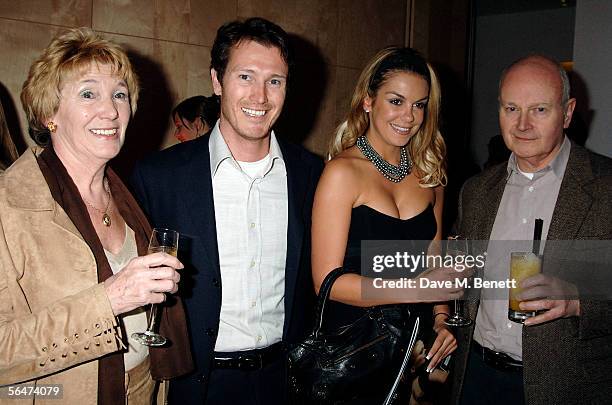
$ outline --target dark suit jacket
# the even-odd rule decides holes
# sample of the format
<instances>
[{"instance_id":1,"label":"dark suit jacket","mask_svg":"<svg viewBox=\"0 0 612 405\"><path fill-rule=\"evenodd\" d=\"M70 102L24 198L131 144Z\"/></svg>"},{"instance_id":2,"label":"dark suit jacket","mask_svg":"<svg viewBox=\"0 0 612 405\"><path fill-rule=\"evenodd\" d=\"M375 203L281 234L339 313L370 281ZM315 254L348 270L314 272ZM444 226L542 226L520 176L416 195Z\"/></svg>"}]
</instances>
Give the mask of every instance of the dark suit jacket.
<instances>
[{"instance_id":1,"label":"dark suit jacket","mask_svg":"<svg viewBox=\"0 0 612 405\"><path fill-rule=\"evenodd\" d=\"M581 303L581 316L560 319L537 326L524 327L522 335L525 396L528 404L609 404L612 399L612 306L610 301L583 299ZM595 154L573 143L569 158L556 203L547 237L548 240L580 240L587 239L612 240L612 160ZM457 231L470 239L485 240L489 238L504 189L507 176L507 163L493 167L467 181L460 195ZM455 402L459 398L474 326L459 331L458 341L459 347L456 356L453 395ZM479 302L475 300L467 304L469 316L475 320ZM550 255L548 243L544 252L546 258Z\"/></svg>"},{"instance_id":2,"label":"dark suit jacket","mask_svg":"<svg viewBox=\"0 0 612 405\"><path fill-rule=\"evenodd\" d=\"M219 324L222 289L217 242L209 150L209 136L204 136L192 141L181 144L155 154L138 164L134 172L132 181L135 194L154 225L176 229L181 235L179 246L179 258L185 265L181 290L187 310L192 349L196 366L196 372L184 378L172 381L170 395L172 402L202 404ZM310 232L312 203L316 186L323 168L322 160L301 147L278 140L287 171L288 204L287 252L285 274L285 318L283 336L283 342L291 343L303 338L312 320L311 311L315 300L310 265Z\"/></svg>"}]
</instances>

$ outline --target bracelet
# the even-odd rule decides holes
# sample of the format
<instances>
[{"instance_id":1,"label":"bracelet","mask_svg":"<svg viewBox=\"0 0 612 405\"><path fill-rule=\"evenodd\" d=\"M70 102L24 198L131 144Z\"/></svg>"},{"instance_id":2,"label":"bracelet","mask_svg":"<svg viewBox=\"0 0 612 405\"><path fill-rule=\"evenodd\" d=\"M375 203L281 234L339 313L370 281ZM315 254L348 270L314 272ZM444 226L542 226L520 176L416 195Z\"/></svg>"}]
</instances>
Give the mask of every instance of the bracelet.
<instances>
[{"instance_id":1,"label":"bracelet","mask_svg":"<svg viewBox=\"0 0 612 405\"><path fill-rule=\"evenodd\" d=\"M445 312L437 312L439 313L435 313L433 317L434 321L435 319L438 315L443 315L441 314L448 316L446 317L450 317L450 314Z\"/></svg>"}]
</instances>

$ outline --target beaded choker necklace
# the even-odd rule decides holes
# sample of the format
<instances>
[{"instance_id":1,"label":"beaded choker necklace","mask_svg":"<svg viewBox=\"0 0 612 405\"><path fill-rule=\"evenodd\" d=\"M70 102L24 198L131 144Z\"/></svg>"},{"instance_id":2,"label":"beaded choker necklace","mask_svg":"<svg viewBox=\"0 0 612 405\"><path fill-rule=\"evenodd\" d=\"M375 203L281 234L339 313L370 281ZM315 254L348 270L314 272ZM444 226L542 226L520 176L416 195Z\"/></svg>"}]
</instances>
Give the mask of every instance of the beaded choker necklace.
<instances>
[{"instance_id":1,"label":"beaded choker necklace","mask_svg":"<svg viewBox=\"0 0 612 405\"><path fill-rule=\"evenodd\" d=\"M400 147L400 161L398 166L393 165L381 157L369 143L366 136L362 135L357 138L356 143L357 146L362 153L376 168L386 179L392 182L397 183L401 182L411 171L412 167L412 162L409 157L405 147Z\"/></svg>"}]
</instances>

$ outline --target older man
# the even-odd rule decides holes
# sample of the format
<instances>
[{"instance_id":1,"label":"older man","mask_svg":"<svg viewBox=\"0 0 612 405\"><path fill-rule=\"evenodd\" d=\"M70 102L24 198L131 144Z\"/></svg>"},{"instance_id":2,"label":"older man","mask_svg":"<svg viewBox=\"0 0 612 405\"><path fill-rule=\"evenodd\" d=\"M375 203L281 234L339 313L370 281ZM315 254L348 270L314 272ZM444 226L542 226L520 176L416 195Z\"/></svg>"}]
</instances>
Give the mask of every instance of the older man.
<instances>
[{"instance_id":1,"label":"older man","mask_svg":"<svg viewBox=\"0 0 612 405\"><path fill-rule=\"evenodd\" d=\"M544 219L543 240L612 239L612 161L588 151L572 142L563 134L571 120L576 100L569 97L569 83L566 73L556 61L543 56L531 55L515 62L504 71L500 81L499 104L499 121L504 141L512 153L508 162L491 168L467 182L461 192L457 230L471 239L496 241L527 240L532 239L535 218ZM499 297L485 299L487 292L483 291L480 301L469 306L470 317L475 318L475 326L465 331L459 338L463 350L459 350L456 363L455 398L463 404L605 404L612 398L612 308L609 301L598 301L579 294L576 286L548 276L537 276L525 281L521 309L527 311L541 311L522 325L508 320L508 301ZM508 275L508 257L495 257L494 242L490 242L485 276L495 278ZM541 291L555 289L558 299L551 300Z\"/></svg>"},{"instance_id":2,"label":"older man","mask_svg":"<svg viewBox=\"0 0 612 405\"><path fill-rule=\"evenodd\" d=\"M184 292L197 373L171 383L170 402L179 404L285 404L285 366L282 344L298 341L305 334L314 293L310 272L310 215L315 187L323 167L322 160L302 148L285 142L276 136L272 128L283 108L290 66L287 34L278 26L260 17L226 24L219 29L211 53L211 76L215 94L220 95L221 117L210 134L176 146L153 156L139 165L134 173L134 185L136 193L154 224L177 229L184 237L185 250L180 257L187 266L184 277L193 279L193 289Z\"/></svg>"}]
</instances>

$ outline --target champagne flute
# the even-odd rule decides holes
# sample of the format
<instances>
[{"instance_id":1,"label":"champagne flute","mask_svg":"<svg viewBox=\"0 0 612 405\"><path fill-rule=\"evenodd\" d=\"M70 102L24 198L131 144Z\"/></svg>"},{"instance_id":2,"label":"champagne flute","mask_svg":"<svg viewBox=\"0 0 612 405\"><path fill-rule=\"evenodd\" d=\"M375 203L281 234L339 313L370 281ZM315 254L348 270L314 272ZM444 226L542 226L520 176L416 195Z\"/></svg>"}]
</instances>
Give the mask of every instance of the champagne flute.
<instances>
[{"instance_id":1,"label":"champagne flute","mask_svg":"<svg viewBox=\"0 0 612 405\"><path fill-rule=\"evenodd\" d=\"M446 254L454 257L467 255L469 251L468 241L464 236L458 235L448 236ZM452 327L459 327L468 326L472 323L471 319L464 317L462 314L460 306L461 304L458 299L454 299L454 311L453 315L445 320L445 324Z\"/></svg>"},{"instance_id":2,"label":"champagne flute","mask_svg":"<svg viewBox=\"0 0 612 405\"><path fill-rule=\"evenodd\" d=\"M177 256L179 233L173 230L164 228L154 228L152 232L148 249L149 254L160 252L166 253L176 257ZM143 332L134 333L130 336L141 344L148 346L162 346L166 344L167 339L155 331L158 308L157 304L151 304L147 330Z\"/></svg>"}]
</instances>

